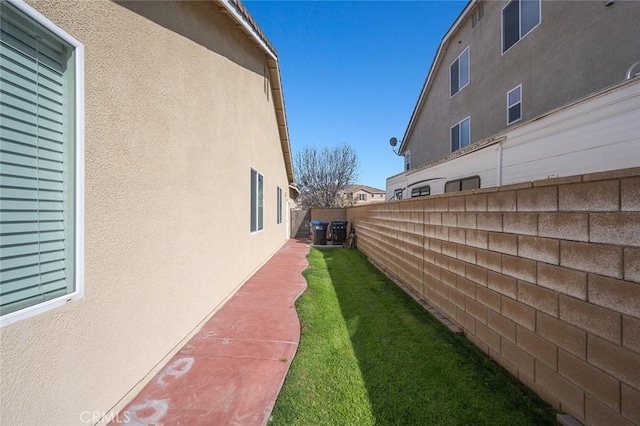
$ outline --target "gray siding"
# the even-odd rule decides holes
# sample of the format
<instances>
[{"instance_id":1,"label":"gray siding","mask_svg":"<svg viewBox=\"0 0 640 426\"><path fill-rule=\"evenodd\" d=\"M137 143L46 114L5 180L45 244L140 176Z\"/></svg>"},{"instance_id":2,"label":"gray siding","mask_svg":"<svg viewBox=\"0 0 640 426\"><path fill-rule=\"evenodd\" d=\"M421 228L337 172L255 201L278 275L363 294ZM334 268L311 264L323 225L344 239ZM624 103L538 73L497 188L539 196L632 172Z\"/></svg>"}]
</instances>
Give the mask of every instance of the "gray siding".
<instances>
[{"instance_id":1,"label":"gray siding","mask_svg":"<svg viewBox=\"0 0 640 426\"><path fill-rule=\"evenodd\" d=\"M501 14L507 1L484 1L484 18L472 30L470 15L450 37L434 73L431 87L424 97L412 127L408 129L403 150L411 150L412 169L450 153L449 128L467 116L471 116L471 143L487 138L507 128L506 93L522 83L522 122L532 119L554 109L623 80L628 67L640 59L640 39L637 35L637 24L640 20L640 1L618 1L606 8L603 1L543 1L541 23L503 55L501 45ZM470 49L470 84L451 98L449 94L449 66L468 45Z\"/></svg>"}]
</instances>

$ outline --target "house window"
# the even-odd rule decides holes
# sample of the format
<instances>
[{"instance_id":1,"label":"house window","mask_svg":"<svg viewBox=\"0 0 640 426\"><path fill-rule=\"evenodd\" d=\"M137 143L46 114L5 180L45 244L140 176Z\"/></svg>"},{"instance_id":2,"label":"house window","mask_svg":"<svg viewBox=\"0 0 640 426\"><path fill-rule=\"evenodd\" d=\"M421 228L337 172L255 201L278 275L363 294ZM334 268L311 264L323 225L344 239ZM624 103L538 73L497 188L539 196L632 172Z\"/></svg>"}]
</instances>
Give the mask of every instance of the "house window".
<instances>
[{"instance_id":1,"label":"house window","mask_svg":"<svg viewBox=\"0 0 640 426\"><path fill-rule=\"evenodd\" d=\"M366 201L366 194L358 194L358 201Z\"/></svg>"},{"instance_id":2,"label":"house window","mask_svg":"<svg viewBox=\"0 0 640 426\"><path fill-rule=\"evenodd\" d=\"M428 185L426 186L419 187L417 188L413 188L411 192L411 197L417 197L426 196L430 195L430 186Z\"/></svg>"},{"instance_id":3,"label":"house window","mask_svg":"<svg viewBox=\"0 0 640 426\"><path fill-rule=\"evenodd\" d=\"M2 230L0 258L1 281L0 290L0 324L5 325L54 308L83 295L83 263L84 152L83 45L26 4L1 1L0 6L0 69L0 109L0 219Z\"/></svg>"},{"instance_id":4,"label":"house window","mask_svg":"<svg viewBox=\"0 0 640 426\"><path fill-rule=\"evenodd\" d=\"M511 124L518 121L522 118L522 86L520 85L507 93L507 124Z\"/></svg>"},{"instance_id":5,"label":"house window","mask_svg":"<svg viewBox=\"0 0 640 426\"><path fill-rule=\"evenodd\" d=\"M505 52L535 28L541 21L541 0L512 0L502 9L502 34L503 46L502 51Z\"/></svg>"},{"instance_id":6,"label":"house window","mask_svg":"<svg viewBox=\"0 0 640 426\"><path fill-rule=\"evenodd\" d=\"M403 199L403 191L402 189L398 189L394 191L394 197L396 200L400 200Z\"/></svg>"},{"instance_id":7,"label":"house window","mask_svg":"<svg viewBox=\"0 0 640 426\"><path fill-rule=\"evenodd\" d=\"M277 224L281 224L282 222L282 205L283 201L282 194L282 189L279 187L277 187Z\"/></svg>"},{"instance_id":8,"label":"house window","mask_svg":"<svg viewBox=\"0 0 640 426\"><path fill-rule=\"evenodd\" d=\"M453 96L459 91L467 85L468 85L470 76L469 61L469 48L468 45L456 60L450 65L450 95Z\"/></svg>"},{"instance_id":9,"label":"house window","mask_svg":"<svg viewBox=\"0 0 640 426\"><path fill-rule=\"evenodd\" d=\"M412 152L408 151L404 154L405 164L405 171L406 171L410 170L411 166L411 153Z\"/></svg>"},{"instance_id":10,"label":"house window","mask_svg":"<svg viewBox=\"0 0 640 426\"><path fill-rule=\"evenodd\" d=\"M470 141L470 117L468 117L458 123L451 128L451 133L450 137L451 141L451 152L454 152L460 149L469 145Z\"/></svg>"},{"instance_id":11,"label":"house window","mask_svg":"<svg viewBox=\"0 0 640 426\"><path fill-rule=\"evenodd\" d=\"M251 168L251 228L251 232L255 232L263 229L263 200L264 178L262 174Z\"/></svg>"},{"instance_id":12,"label":"house window","mask_svg":"<svg viewBox=\"0 0 640 426\"><path fill-rule=\"evenodd\" d=\"M462 191L480 188L480 176L473 176L460 179L450 181L446 182L445 187L445 193Z\"/></svg>"}]
</instances>

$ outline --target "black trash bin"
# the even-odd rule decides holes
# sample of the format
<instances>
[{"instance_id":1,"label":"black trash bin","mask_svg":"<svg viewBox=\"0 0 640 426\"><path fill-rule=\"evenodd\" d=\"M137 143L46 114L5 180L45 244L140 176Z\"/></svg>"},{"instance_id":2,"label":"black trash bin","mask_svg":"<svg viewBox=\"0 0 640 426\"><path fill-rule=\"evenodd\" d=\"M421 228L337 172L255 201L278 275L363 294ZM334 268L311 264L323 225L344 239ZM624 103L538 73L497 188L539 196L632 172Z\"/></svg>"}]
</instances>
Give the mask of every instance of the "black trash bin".
<instances>
[{"instance_id":1,"label":"black trash bin","mask_svg":"<svg viewBox=\"0 0 640 426\"><path fill-rule=\"evenodd\" d=\"M311 226L313 233L313 245L327 245L327 240L326 236L327 230L329 223L320 221L312 221Z\"/></svg>"},{"instance_id":2,"label":"black trash bin","mask_svg":"<svg viewBox=\"0 0 640 426\"><path fill-rule=\"evenodd\" d=\"M347 234L347 227L348 221L331 221L331 231L333 236L332 239L333 244L344 244L346 240Z\"/></svg>"}]
</instances>

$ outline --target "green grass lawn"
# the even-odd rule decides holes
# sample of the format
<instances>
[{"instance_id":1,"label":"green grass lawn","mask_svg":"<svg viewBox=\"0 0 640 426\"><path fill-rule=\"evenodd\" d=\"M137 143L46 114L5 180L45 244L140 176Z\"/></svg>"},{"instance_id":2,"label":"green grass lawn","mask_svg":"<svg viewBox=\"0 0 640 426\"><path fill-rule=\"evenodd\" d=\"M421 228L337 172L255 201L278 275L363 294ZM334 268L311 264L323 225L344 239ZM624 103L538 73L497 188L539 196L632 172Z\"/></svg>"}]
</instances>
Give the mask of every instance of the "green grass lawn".
<instances>
[{"instance_id":1,"label":"green grass lawn","mask_svg":"<svg viewBox=\"0 0 640 426\"><path fill-rule=\"evenodd\" d=\"M304 273L309 287L296 303L302 326L301 342L273 411L271 425L535 425L555 424L555 412L463 337L452 333L433 318L418 304L370 264L359 251L346 249L318 250L313 248L308 257L310 266Z\"/></svg>"}]
</instances>

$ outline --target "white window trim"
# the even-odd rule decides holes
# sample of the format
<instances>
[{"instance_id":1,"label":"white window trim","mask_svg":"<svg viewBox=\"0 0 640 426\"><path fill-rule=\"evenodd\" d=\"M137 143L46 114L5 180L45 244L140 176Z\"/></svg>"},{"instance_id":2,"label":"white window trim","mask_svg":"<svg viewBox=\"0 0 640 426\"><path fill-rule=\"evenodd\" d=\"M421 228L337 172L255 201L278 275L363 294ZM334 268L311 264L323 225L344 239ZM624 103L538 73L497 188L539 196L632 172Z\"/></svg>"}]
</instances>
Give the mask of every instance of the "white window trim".
<instances>
[{"instance_id":1,"label":"white window trim","mask_svg":"<svg viewBox=\"0 0 640 426\"><path fill-rule=\"evenodd\" d=\"M404 170L405 172L411 169L411 151L409 150L407 150L404 155Z\"/></svg>"},{"instance_id":2,"label":"white window trim","mask_svg":"<svg viewBox=\"0 0 640 426\"><path fill-rule=\"evenodd\" d=\"M522 107L523 99L522 84L521 84L508 91L507 94L506 99L507 107L506 111L507 119L507 125L510 125L517 122L521 120L523 115L523 111ZM509 121L509 109L518 104L520 104L520 116L517 120L511 121ZM509 104L509 96L513 91L520 89L520 100L512 105Z\"/></svg>"},{"instance_id":3,"label":"white window trim","mask_svg":"<svg viewBox=\"0 0 640 426\"><path fill-rule=\"evenodd\" d=\"M509 0L501 10L501 29L500 27L501 35L501 44L500 48L502 56L505 54L515 46L523 39L542 23L542 0L539 0L539 22L533 27L525 34L519 34L519 39L511 46L506 50L502 50L504 46L504 10L511 2ZM522 25L522 16L521 9L520 7L519 20L519 32L521 31ZM522 0L516 0L520 2Z\"/></svg>"},{"instance_id":4,"label":"white window trim","mask_svg":"<svg viewBox=\"0 0 640 426\"><path fill-rule=\"evenodd\" d=\"M75 183L74 187L75 193L75 228L74 291L63 296L30 306L7 314L0 317L0 328L27 318L35 316L63 305L70 301L83 298L84 294L84 182L84 140L85 136L84 107L84 45L56 25L22 0L6 0L12 5L74 48L75 62L75 85L74 89L75 95L74 99L75 105L75 147Z\"/></svg>"},{"instance_id":5,"label":"white window trim","mask_svg":"<svg viewBox=\"0 0 640 426\"><path fill-rule=\"evenodd\" d=\"M453 60L449 66L449 87L450 99L457 95L463 89L470 84L471 77L470 70L470 46L467 46L460 54L456 59ZM468 80L465 85L459 87L457 91L451 96L451 66L458 60L458 78L460 78L460 62L459 60L463 54L468 51L468 55L467 70Z\"/></svg>"},{"instance_id":6,"label":"white window trim","mask_svg":"<svg viewBox=\"0 0 640 426\"><path fill-rule=\"evenodd\" d=\"M450 152L452 153L462 149L465 148L461 146L455 151L453 149L452 145L451 130L455 127L460 125L459 130L461 127L461 123L467 120L469 120L469 144L465 146L468 146L472 144L471 139L471 125L470 116L467 116L467 117L461 120L452 126L451 126L449 131L450 141ZM458 140L461 140L460 136Z\"/></svg>"},{"instance_id":7,"label":"white window trim","mask_svg":"<svg viewBox=\"0 0 640 426\"><path fill-rule=\"evenodd\" d=\"M250 230L250 235L256 234L260 233L264 231L264 215L265 207L264 202L265 198L264 183L265 181L264 176L258 169L254 167L250 167L250 170L256 172L256 226L256 230ZM259 193L258 186L258 182L261 175L263 182L263 221L262 228L258 228L259 223L258 212L259 212L258 207L258 202L257 198ZM251 204L249 207L251 208ZM251 210L250 213L251 216Z\"/></svg>"},{"instance_id":8,"label":"white window trim","mask_svg":"<svg viewBox=\"0 0 640 426\"><path fill-rule=\"evenodd\" d=\"M283 201L283 192L281 187L277 186L276 193L276 204L277 202L276 211L276 223L277 225L281 225L283 223L282 219Z\"/></svg>"}]
</instances>

